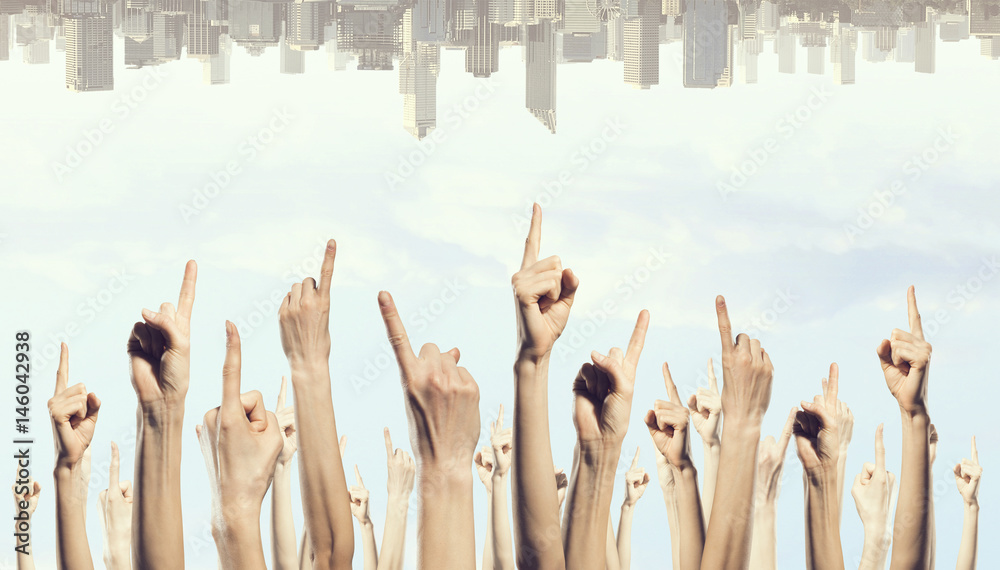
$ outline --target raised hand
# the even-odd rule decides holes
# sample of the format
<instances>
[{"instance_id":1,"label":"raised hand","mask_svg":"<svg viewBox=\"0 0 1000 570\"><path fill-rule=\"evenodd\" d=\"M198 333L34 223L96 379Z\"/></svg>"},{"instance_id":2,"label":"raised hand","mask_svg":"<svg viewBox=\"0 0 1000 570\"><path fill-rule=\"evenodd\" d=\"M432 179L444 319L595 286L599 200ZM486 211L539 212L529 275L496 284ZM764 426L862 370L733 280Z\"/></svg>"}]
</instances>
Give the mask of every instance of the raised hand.
<instances>
[{"instance_id":1,"label":"raised hand","mask_svg":"<svg viewBox=\"0 0 1000 570\"><path fill-rule=\"evenodd\" d=\"M758 448L756 495L757 505L774 504L779 496L782 471L787 448L793 433L793 428L798 408L793 408L789 414L778 440L769 435L762 440Z\"/></svg>"},{"instance_id":2,"label":"raised hand","mask_svg":"<svg viewBox=\"0 0 1000 570\"><path fill-rule=\"evenodd\" d=\"M25 484L21 485L15 484L12 488L16 509L26 511L29 517L32 516L37 506L41 490L41 485L37 480L29 479Z\"/></svg>"},{"instance_id":3,"label":"raised hand","mask_svg":"<svg viewBox=\"0 0 1000 570\"><path fill-rule=\"evenodd\" d=\"M517 316L519 352L535 358L547 356L566 326L576 290L579 285L579 280L570 269L563 269L559 256L553 256L539 261L542 215L541 208L535 203L528 237L525 243L524 253L520 270L511 279L517 305Z\"/></svg>"},{"instance_id":4,"label":"raised hand","mask_svg":"<svg viewBox=\"0 0 1000 570\"><path fill-rule=\"evenodd\" d=\"M863 524L865 538L860 569L882 570L887 557L892 536L889 521L891 513L890 508L891 497L896 477L885 469L885 449L883 441L883 423L877 427L875 443L876 455L876 463L864 462L861 473L855 477L851 493L854 498L857 510Z\"/></svg>"},{"instance_id":5,"label":"raised hand","mask_svg":"<svg viewBox=\"0 0 1000 570\"><path fill-rule=\"evenodd\" d=\"M369 491L365 487L356 464L354 470L356 478L356 484L349 487L351 502L351 507L352 513L361 525L371 524L368 502L369 500Z\"/></svg>"},{"instance_id":6,"label":"raised hand","mask_svg":"<svg viewBox=\"0 0 1000 570\"><path fill-rule=\"evenodd\" d=\"M770 357L763 349L759 341L741 333L733 340L733 332L725 300L721 295L716 297L715 305L721 342L721 361L723 373L723 384L721 395L723 414L725 418L718 472L726 474L727 484L716 486L712 510L726 513L726 522L716 522L720 517L710 517L704 552L704 566L710 568L743 568L750 555L751 533L754 516L754 480L761 425L770 402L773 376L773 367Z\"/></svg>"},{"instance_id":7,"label":"raised hand","mask_svg":"<svg viewBox=\"0 0 1000 570\"><path fill-rule=\"evenodd\" d=\"M414 461L407 452L400 449L393 449L392 442L387 426L384 430L384 437L387 455L387 466L388 472L387 483L388 497L393 498L408 498L414 488L415 466Z\"/></svg>"},{"instance_id":8,"label":"raised hand","mask_svg":"<svg viewBox=\"0 0 1000 570\"><path fill-rule=\"evenodd\" d=\"M131 481L119 481L120 459L118 447L113 441L111 445L112 455L109 470L109 487L99 493L98 502L103 539L103 554L105 565L109 570L127 570L131 568L130 552L133 496Z\"/></svg>"},{"instance_id":9,"label":"raised hand","mask_svg":"<svg viewBox=\"0 0 1000 570\"><path fill-rule=\"evenodd\" d=\"M82 485L81 462L92 441L101 402L94 393L89 393L82 382L68 387L69 373L69 353L67 344L62 343L53 399L48 400L48 408L53 430L53 438L56 454L55 480L57 557L58 566L65 570L81 568L88 570L93 568L85 528L85 508L87 487Z\"/></svg>"},{"instance_id":10,"label":"raised hand","mask_svg":"<svg viewBox=\"0 0 1000 570\"><path fill-rule=\"evenodd\" d=\"M975 438L973 436L971 447L971 459L964 459L954 467L956 485L966 505L978 505L978 494L979 484L983 470L979 463L978 455Z\"/></svg>"},{"instance_id":11,"label":"raised hand","mask_svg":"<svg viewBox=\"0 0 1000 570\"><path fill-rule=\"evenodd\" d=\"M971 447L971 460L964 459L954 467L957 488L964 499L965 509L962 536L956 568L960 570L974 570L976 566L978 537L978 516L979 512L978 495L979 484L983 470L979 463L975 437L973 435Z\"/></svg>"},{"instance_id":12,"label":"raised hand","mask_svg":"<svg viewBox=\"0 0 1000 570\"><path fill-rule=\"evenodd\" d=\"M852 495L856 503L857 510L867 534L871 531L872 535L879 538L883 538L882 534L888 531L889 508L895 480L895 475L886 470L885 459L885 449L883 439L883 423L877 427L875 443L876 457L875 463L867 462L863 464L861 473L856 475L852 489Z\"/></svg>"},{"instance_id":13,"label":"raised hand","mask_svg":"<svg viewBox=\"0 0 1000 570\"><path fill-rule=\"evenodd\" d=\"M889 339L882 341L877 349L887 386L903 411L912 414L926 414L928 377L932 348L924 339L920 315L917 307L914 286L908 289L907 295L910 332L894 329Z\"/></svg>"},{"instance_id":14,"label":"raised hand","mask_svg":"<svg viewBox=\"0 0 1000 570\"><path fill-rule=\"evenodd\" d=\"M684 469L693 467L690 448L689 423L690 411L681 404L681 399L670 374L668 364L664 362L662 371L669 401L655 400L654 408L646 413L645 420L654 444L670 465L677 469Z\"/></svg>"},{"instance_id":15,"label":"raised hand","mask_svg":"<svg viewBox=\"0 0 1000 570\"><path fill-rule=\"evenodd\" d=\"M471 479L468 467L476 446L480 429L479 389L474 379L464 367L457 366L461 354L457 348L442 353L434 344L424 344L418 357L414 354L394 301L388 291L379 293L379 306L399 367L409 425L409 435L421 485L421 528L434 528L436 532L420 534L418 558L420 567L471 567L475 562Z\"/></svg>"},{"instance_id":16,"label":"raised hand","mask_svg":"<svg viewBox=\"0 0 1000 570\"><path fill-rule=\"evenodd\" d=\"M681 567L700 568L705 540L705 530L704 517L698 489L697 475L691 456L690 448L689 421L690 410L685 407L671 376L668 365L664 363L662 369L665 387L670 401L657 400L654 404L654 409L647 412L645 422L656 447L670 465L675 486L675 503L677 511L677 529L683 529L679 546Z\"/></svg>"},{"instance_id":17,"label":"raised hand","mask_svg":"<svg viewBox=\"0 0 1000 570\"><path fill-rule=\"evenodd\" d=\"M15 483L12 487L15 505L14 529L16 557L16 566L18 570L35 570L33 555L34 548L31 541L31 518L36 510L41 489L40 483L28 477L22 478L22 467L18 464L15 477Z\"/></svg>"},{"instance_id":18,"label":"raised hand","mask_svg":"<svg viewBox=\"0 0 1000 570\"><path fill-rule=\"evenodd\" d=\"M505 476L510 469L512 456L512 428L503 429L503 405L501 404L499 409L498 418L490 427L491 439L491 445L496 465L495 475Z\"/></svg>"},{"instance_id":19,"label":"raised hand","mask_svg":"<svg viewBox=\"0 0 1000 570\"><path fill-rule=\"evenodd\" d=\"M185 404L190 379L190 322L195 296L198 265L192 260L186 264L176 309L169 301L160 305L159 312L142 309L143 321L134 323L127 344L127 350L130 360L130 378L139 403L140 427L137 434L134 467L135 482L132 533L133 559L137 567L166 567L183 558L184 549L180 475Z\"/></svg>"},{"instance_id":20,"label":"raised hand","mask_svg":"<svg viewBox=\"0 0 1000 570\"><path fill-rule=\"evenodd\" d=\"M296 368L328 365L331 347L329 324L330 292L336 254L336 241L329 240L321 270L320 280L318 284L312 277L308 277L301 283L294 283L279 308L279 325L282 348L293 371L292 379L293 383L305 380L318 380L311 376L296 377Z\"/></svg>"},{"instance_id":21,"label":"raised hand","mask_svg":"<svg viewBox=\"0 0 1000 570\"><path fill-rule=\"evenodd\" d=\"M844 568L839 529L841 499L838 495L839 486L837 472L840 455L840 444L839 423L836 416L837 406L838 381L835 362L832 366L826 396L816 396L812 402L801 401L802 411L797 412L793 428L799 457L804 469L804 483L806 487L806 554L807 566L816 570L827 568Z\"/></svg>"},{"instance_id":22,"label":"raised hand","mask_svg":"<svg viewBox=\"0 0 1000 570\"><path fill-rule=\"evenodd\" d=\"M829 469L835 478L837 463L840 456L841 439L837 414L838 404L837 395L838 391L837 366L834 362L831 366L831 373L828 389L825 396L816 396L812 402L801 402L802 411L797 413L793 432L796 437L797 450L803 466L808 474L820 469Z\"/></svg>"},{"instance_id":23,"label":"raised hand","mask_svg":"<svg viewBox=\"0 0 1000 570\"><path fill-rule=\"evenodd\" d=\"M474 462L479 478L490 495L492 492L492 475L494 467L493 454L492 446L483 446L480 451L477 451L474 457Z\"/></svg>"},{"instance_id":24,"label":"raised hand","mask_svg":"<svg viewBox=\"0 0 1000 570\"><path fill-rule=\"evenodd\" d=\"M638 465L639 453L640 453L638 446L636 452L629 469L625 475L625 496L624 503L629 506L635 505L644 493L650 480L649 474L642 467Z\"/></svg>"},{"instance_id":25,"label":"raised hand","mask_svg":"<svg viewBox=\"0 0 1000 570\"><path fill-rule=\"evenodd\" d=\"M627 431L632 402L637 364L642 351L649 322L649 313L643 309L639 315L626 351L613 347L606 356L594 351L591 355L593 364L587 363L582 366L573 384L573 391L575 395L574 423L580 444L620 446Z\"/></svg>"},{"instance_id":26,"label":"raised hand","mask_svg":"<svg viewBox=\"0 0 1000 570\"><path fill-rule=\"evenodd\" d=\"M408 453L400 449L394 450L388 427L383 429L387 456L387 487L388 495L386 521L384 528L381 555L378 566L388 570L402 570L409 500L414 484L416 467L414 462Z\"/></svg>"},{"instance_id":27,"label":"raised hand","mask_svg":"<svg viewBox=\"0 0 1000 570\"><path fill-rule=\"evenodd\" d=\"M708 359L707 371L710 384L708 389L700 388L689 397L687 405L692 412L691 416L693 424L706 446L720 444L720 434L722 410L722 402L718 387L712 359Z\"/></svg>"},{"instance_id":28,"label":"raised hand","mask_svg":"<svg viewBox=\"0 0 1000 570\"><path fill-rule=\"evenodd\" d=\"M88 392L83 382L68 387L69 373L69 352L68 347L64 342L61 346L60 362L57 373L54 397L47 402L53 429L57 466L67 468L78 468L93 438L101 402L93 392Z\"/></svg>"},{"instance_id":29,"label":"raised hand","mask_svg":"<svg viewBox=\"0 0 1000 570\"><path fill-rule=\"evenodd\" d=\"M275 414L266 410L260 392L254 391L241 394L241 347L239 334L235 324L226 321L227 344L223 373L222 405L205 413L203 426L196 427L208 470L213 496L213 533L224 568L265 568L265 562L261 542L259 523L261 503L273 477L276 462L283 445L279 426Z\"/></svg>"},{"instance_id":30,"label":"raised hand","mask_svg":"<svg viewBox=\"0 0 1000 570\"><path fill-rule=\"evenodd\" d=\"M294 406L286 406L287 388L287 378L282 375L281 385L278 398L275 409L275 415L282 440L282 448L276 463L286 466L290 465L297 449L297 438L295 424L295 410Z\"/></svg>"},{"instance_id":31,"label":"raised hand","mask_svg":"<svg viewBox=\"0 0 1000 570\"><path fill-rule=\"evenodd\" d=\"M842 401L837 399L834 414L835 418L838 424L838 430L840 441L839 445L841 453L845 455L852 437L853 430L854 418L848 406ZM825 399L828 394L830 385L836 381L839 386L839 368L834 362L830 369L830 377L822 380L823 395ZM836 376L837 380L833 380Z\"/></svg>"},{"instance_id":32,"label":"raised hand","mask_svg":"<svg viewBox=\"0 0 1000 570\"><path fill-rule=\"evenodd\" d=\"M776 542L776 502L780 492L783 465L788 444L791 439L797 408L792 408L777 441L771 434L761 440L758 449L753 533L752 537L749 566L753 570L773 570L777 568Z\"/></svg>"},{"instance_id":33,"label":"raised hand","mask_svg":"<svg viewBox=\"0 0 1000 570\"><path fill-rule=\"evenodd\" d=\"M177 307L168 302L162 303L158 312L142 309L143 322L135 323L127 345L130 358L132 383L140 404L144 409L151 407L156 411L166 408L172 408L183 404L188 389L190 366L190 319L194 301L197 276L197 265L192 259L186 265Z\"/></svg>"}]
</instances>

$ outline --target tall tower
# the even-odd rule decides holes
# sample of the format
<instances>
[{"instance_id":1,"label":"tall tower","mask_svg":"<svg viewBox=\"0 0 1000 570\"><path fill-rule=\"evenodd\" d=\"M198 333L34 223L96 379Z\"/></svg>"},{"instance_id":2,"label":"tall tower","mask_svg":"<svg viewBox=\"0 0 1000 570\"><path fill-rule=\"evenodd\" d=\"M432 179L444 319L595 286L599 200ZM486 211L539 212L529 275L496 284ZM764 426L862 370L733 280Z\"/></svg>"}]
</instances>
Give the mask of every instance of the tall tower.
<instances>
[{"instance_id":1,"label":"tall tower","mask_svg":"<svg viewBox=\"0 0 1000 570\"><path fill-rule=\"evenodd\" d=\"M68 14L63 18L66 36L65 84L68 90L78 92L112 90L114 86L112 48L112 19L109 13Z\"/></svg>"},{"instance_id":2,"label":"tall tower","mask_svg":"<svg viewBox=\"0 0 1000 570\"><path fill-rule=\"evenodd\" d=\"M625 83L640 89L647 89L651 86L658 84L659 54L659 21L662 4L656 0L639 0L639 16L624 21L624 77Z\"/></svg>"},{"instance_id":3,"label":"tall tower","mask_svg":"<svg viewBox=\"0 0 1000 570\"><path fill-rule=\"evenodd\" d=\"M556 58L554 36L551 20L541 19L537 24L527 25L525 34L526 48L526 108L544 125L554 134L556 129Z\"/></svg>"}]
</instances>

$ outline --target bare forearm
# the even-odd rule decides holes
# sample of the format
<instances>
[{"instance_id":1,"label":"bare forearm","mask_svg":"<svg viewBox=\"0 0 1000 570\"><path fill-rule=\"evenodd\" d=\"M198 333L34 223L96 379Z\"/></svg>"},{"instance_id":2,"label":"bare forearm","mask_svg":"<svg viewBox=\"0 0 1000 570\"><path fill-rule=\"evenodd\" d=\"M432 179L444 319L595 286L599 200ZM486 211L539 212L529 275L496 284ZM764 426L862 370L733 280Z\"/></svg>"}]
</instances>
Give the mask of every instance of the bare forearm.
<instances>
[{"instance_id":1,"label":"bare forearm","mask_svg":"<svg viewBox=\"0 0 1000 570\"><path fill-rule=\"evenodd\" d=\"M808 536L806 555L808 568L815 570L843 570L844 566L839 527L839 501L836 495L836 467L821 473L806 474L806 532Z\"/></svg>"},{"instance_id":2,"label":"bare forearm","mask_svg":"<svg viewBox=\"0 0 1000 570\"><path fill-rule=\"evenodd\" d=\"M965 511L962 534L957 565L955 570L974 570L976 566L977 558L978 524L979 512L979 504L965 504Z\"/></svg>"},{"instance_id":3,"label":"bare forearm","mask_svg":"<svg viewBox=\"0 0 1000 570\"><path fill-rule=\"evenodd\" d=\"M507 487L508 483L506 475L493 475L492 510L493 551L494 567L499 570L515 570L514 560L510 525L508 516L507 497Z\"/></svg>"},{"instance_id":4,"label":"bare forearm","mask_svg":"<svg viewBox=\"0 0 1000 570\"><path fill-rule=\"evenodd\" d=\"M710 522L711 515L715 493L718 473L721 449L721 445L717 443L708 443L704 445L704 482L701 499L704 520L706 528Z\"/></svg>"},{"instance_id":5,"label":"bare forearm","mask_svg":"<svg viewBox=\"0 0 1000 570\"><path fill-rule=\"evenodd\" d=\"M133 566L137 569L170 567L176 565L178 560L183 560L183 524L181 505L180 471L184 406L180 404L157 410L139 410L135 462L135 484L132 523L132 548Z\"/></svg>"},{"instance_id":6,"label":"bare forearm","mask_svg":"<svg viewBox=\"0 0 1000 570\"><path fill-rule=\"evenodd\" d=\"M621 511L617 537L617 542L618 558L621 570L629 570L630 566L631 552L631 531L633 520L635 505L631 505L623 504Z\"/></svg>"},{"instance_id":7,"label":"bare forearm","mask_svg":"<svg viewBox=\"0 0 1000 570\"><path fill-rule=\"evenodd\" d=\"M928 567L930 524L930 506L932 499L930 492L929 429L930 423L928 417L922 414L911 415L902 411L902 459L899 494L894 527L891 566L893 570Z\"/></svg>"},{"instance_id":8,"label":"bare forearm","mask_svg":"<svg viewBox=\"0 0 1000 570\"><path fill-rule=\"evenodd\" d=\"M17 570L35 570L33 559L33 546L31 542L30 531L30 519L27 521L29 529L24 532L20 529L17 521L15 521L15 535L24 535L26 540L22 542L20 540L16 543L19 549L16 555L16 566Z\"/></svg>"},{"instance_id":9,"label":"bare forearm","mask_svg":"<svg viewBox=\"0 0 1000 570\"><path fill-rule=\"evenodd\" d=\"M418 464L417 471L417 486L420 493L420 511L418 519L418 570L474 568L475 564L475 550L474 521L471 472L453 468L440 472L426 471Z\"/></svg>"},{"instance_id":10,"label":"bare forearm","mask_svg":"<svg viewBox=\"0 0 1000 570\"><path fill-rule=\"evenodd\" d=\"M86 533L86 524L83 507L87 497L80 497L79 476L75 467L56 467L54 472L56 503L57 566L62 570L94 569Z\"/></svg>"},{"instance_id":11,"label":"bare forearm","mask_svg":"<svg viewBox=\"0 0 1000 570\"><path fill-rule=\"evenodd\" d=\"M515 400L513 436L515 452L512 463L512 495L514 507L514 541L518 566L522 568L560 569L565 568L564 554L560 542L559 504L555 485L551 483L554 471L551 448L548 415L548 357L534 359L521 357L515 364Z\"/></svg>"},{"instance_id":12,"label":"bare forearm","mask_svg":"<svg viewBox=\"0 0 1000 570\"><path fill-rule=\"evenodd\" d=\"M612 521L610 515L608 519L606 544L605 555L606 562L605 566L606 570L620 570L620 561L618 553L618 549L614 532Z\"/></svg>"},{"instance_id":13,"label":"bare forearm","mask_svg":"<svg viewBox=\"0 0 1000 570\"><path fill-rule=\"evenodd\" d=\"M220 512L229 514L218 514L216 519L213 523L213 537L215 541L219 556L221 570L266 570L266 563L261 540L260 527L260 516L259 509L249 511L244 514L238 514L240 509L232 509L222 506Z\"/></svg>"},{"instance_id":14,"label":"bare forearm","mask_svg":"<svg viewBox=\"0 0 1000 570\"><path fill-rule=\"evenodd\" d=\"M749 566L750 570L776 570L776 546L775 515L776 507L775 503L769 500L764 500L762 504L755 505L754 520Z\"/></svg>"},{"instance_id":15,"label":"bare forearm","mask_svg":"<svg viewBox=\"0 0 1000 570\"><path fill-rule=\"evenodd\" d=\"M386 521L384 529L378 568L382 570L402 570L403 566L406 529L406 521L408 513L409 495L394 496L390 495L388 499L386 513Z\"/></svg>"},{"instance_id":16,"label":"bare forearm","mask_svg":"<svg viewBox=\"0 0 1000 570\"><path fill-rule=\"evenodd\" d=\"M378 566L378 556L373 524L371 520L359 524L361 531L361 535L363 551L363 566L364 570L377 570Z\"/></svg>"},{"instance_id":17,"label":"bare forearm","mask_svg":"<svg viewBox=\"0 0 1000 570\"><path fill-rule=\"evenodd\" d=\"M693 465L680 469L674 469L674 477L676 484L676 494L678 517L678 525L681 531L680 537L680 559L682 568L700 568L702 564L702 556L705 548L705 529L698 487L697 472Z\"/></svg>"},{"instance_id":18,"label":"bare forearm","mask_svg":"<svg viewBox=\"0 0 1000 570\"><path fill-rule=\"evenodd\" d=\"M338 439L332 399L328 364L324 363L293 368L291 377L295 396L300 480L303 502L304 513L314 556L314 567L321 570L334 568L346 570L351 568L354 550L353 524L349 501L343 499L349 495L338 443Z\"/></svg>"},{"instance_id":19,"label":"bare forearm","mask_svg":"<svg viewBox=\"0 0 1000 570\"><path fill-rule=\"evenodd\" d=\"M713 510L720 515L712 519L708 528L704 553L701 567L707 569L744 569L749 556L752 532L757 447L760 439L760 422L731 420L727 418L723 428L722 445L719 470L727 474L727 484L716 488Z\"/></svg>"},{"instance_id":20,"label":"bare forearm","mask_svg":"<svg viewBox=\"0 0 1000 570\"><path fill-rule=\"evenodd\" d=\"M602 537L606 530L613 489L615 469L620 452L620 444L593 448L577 445L574 455L574 464L567 491L567 504L562 532L566 567L575 570L599 570L605 561L606 554Z\"/></svg>"},{"instance_id":21,"label":"bare forearm","mask_svg":"<svg viewBox=\"0 0 1000 570\"><path fill-rule=\"evenodd\" d=\"M680 569L680 532L677 511L675 490L662 489L667 514L671 545L672 563L672 568Z\"/></svg>"},{"instance_id":22,"label":"bare forearm","mask_svg":"<svg viewBox=\"0 0 1000 570\"><path fill-rule=\"evenodd\" d=\"M493 570L494 566L493 551L493 532L492 528L493 524L492 509L492 492L490 491L487 498L487 516L486 529L483 552L482 570Z\"/></svg>"},{"instance_id":23,"label":"bare forearm","mask_svg":"<svg viewBox=\"0 0 1000 570\"><path fill-rule=\"evenodd\" d=\"M865 538L859 570L884 570L888 556L891 543L891 535L890 530L886 525L882 528L878 529L873 529L865 528L864 533Z\"/></svg>"},{"instance_id":24,"label":"bare forearm","mask_svg":"<svg viewBox=\"0 0 1000 570\"><path fill-rule=\"evenodd\" d=\"M271 544L273 565L276 570L293 570L298 568L299 562L297 554L296 535L294 525L291 494L291 466L277 463L272 483L271 534Z\"/></svg>"}]
</instances>

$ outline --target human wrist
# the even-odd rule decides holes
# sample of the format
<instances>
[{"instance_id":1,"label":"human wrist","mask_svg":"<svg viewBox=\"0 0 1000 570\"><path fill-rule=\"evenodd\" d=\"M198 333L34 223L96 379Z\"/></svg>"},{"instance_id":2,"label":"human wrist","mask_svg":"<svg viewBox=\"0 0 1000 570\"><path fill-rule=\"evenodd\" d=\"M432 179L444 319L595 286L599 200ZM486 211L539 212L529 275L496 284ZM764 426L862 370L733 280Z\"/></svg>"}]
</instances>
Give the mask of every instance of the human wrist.
<instances>
[{"instance_id":1,"label":"human wrist","mask_svg":"<svg viewBox=\"0 0 1000 570\"><path fill-rule=\"evenodd\" d=\"M548 364L550 360L552 347L540 347L532 346L525 342L519 341L516 352L516 361L515 366L522 365L543 366Z\"/></svg>"},{"instance_id":2,"label":"human wrist","mask_svg":"<svg viewBox=\"0 0 1000 570\"><path fill-rule=\"evenodd\" d=\"M720 449L722 441L729 441L740 442L755 441L754 445L759 442L761 430L761 421L750 416L738 417L731 419L727 416L722 431L722 437L720 441Z\"/></svg>"},{"instance_id":3,"label":"human wrist","mask_svg":"<svg viewBox=\"0 0 1000 570\"><path fill-rule=\"evenodd\" d=\"M978 515L979 511L979 506L978 499L974 499L972 502L966 501L964 504L964 510L966 514L974 514Z\"/></svg>"},{"instance_id":4,"label":"human wrist","mask_svg":"<svg viewBox=\"0 0 1000 570\"><path fill-rule=\"evenodd\" d=\"M637 502L630 503L626 498L623 502L621 509L621 517L631 517L634 513Z\"/></svg>"},{"instance_id":5,"label":"human wrist","mask_svg":"<svg viewBox=\"0 0 1000 570\"><path fill-rule=\"evenodd\" d=\"M925 403L919 403L905 408L901 405L899 406L901 415L904 420L926 421L929 425L929 414Z\"/></svg>"},{"instance_id":6,"label":"human wrist","mask_svg":"<svg viewBox=\"0 0 1000 570\"><path fill-rule=\"evenodd\" d=\"M721 437L717 435L709 438L703 438L703 449L707 456L710 454L716 457L720 454L721 448Z\"/></svg>"},{"instance_id":7,"label":"human wrist","mask_svg":"<svg viewBox=\"0 0 1000 570\"><path fill-rule=\"evenodd\" d=\"M162 433L174 430L181 431L183 427L184 414L185 410L184 397L172 399L164 399L144 402L140 401L138 407L137 412L144 434L148 431L150 435Z\"/></svg>"},{"instance_id":8,"label":"human wrist","mask_svg":"<svg viewBox=\"0 0 1000 570\"><path fill-rule=\"evenodd\" d=\"M509 471L503 473L499 473L495 468L491 476L493 483L494 487L498 484L505 484L508 480L509 475Z\"/></svg>"}]
</instances>

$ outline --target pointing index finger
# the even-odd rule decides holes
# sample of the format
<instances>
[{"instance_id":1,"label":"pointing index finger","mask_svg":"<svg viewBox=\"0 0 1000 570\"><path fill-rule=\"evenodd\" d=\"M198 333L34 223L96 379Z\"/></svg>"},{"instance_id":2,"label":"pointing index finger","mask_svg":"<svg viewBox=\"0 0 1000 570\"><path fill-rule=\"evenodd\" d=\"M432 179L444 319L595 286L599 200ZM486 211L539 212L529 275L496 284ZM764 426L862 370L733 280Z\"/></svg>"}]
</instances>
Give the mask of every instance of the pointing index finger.
<instances>
[{"instance_id":1,"label":"pointing index finger","mask_svg":"<svg viewBox=\"0 0 1000 570\"><path fill-rule=\"evenodd\" d=\"M719 391L717 382L717 378L715 372L713 359L710 357L707 364L707 371L709 382L710 388L716 395Z\"/></svg>"},{"instance_id":2,"label":"pointing index finger","mask_svg":"<svg viewBox=\"0 0 1000 570\"><path fill-rule=\"evenodd\" d=\"M526 240L525 245L521 268L522 271L537 262L540 249L542 212L539 205L536 202L533 206L529 232Z\"/></svg>"},{"instance_id":3,"label":"pointing index finger","mask_svg":"<svg viewBox=\"0 0 1000 570\"><path fill-rule=\"evenodd\" d=\"M401 370L406 371L410 369L416 361L416 357L413 352L407 334L392 297L387 291L381 291L378 297L380 309L386 328L388 339L392 346Z\"/></svg>"},{"instance_id":4,"label":"pointing index finger","mask_svg":"<svg viewBox=\"0 0 1000 570\"><path fill-rule=\"evenodd\" d=\"M387 426L384 429L384 438L387 455L387 459L391 459L394 454L389 430Z\"/></svg>"},{"instance_id":5,"label":"pointing index finger","mask_svg":"<svg viewBox=\"0 0 1000 570\"><path fill-rule=\"evenodd\" d=\"M649 312L644 309L639 313L636 324L628 344L625 355L625 359L633 365L636 365L643 349L649 323Z\"/></svg>"},{"instance_id":6,"label":"pointing index finger","mask_svg":"<svg viewBox=\"0 0 1000 570\"><path fill-rule=\"evenodd\" d=\"M336 254L336 240L330 239L327 243L320 274L320 281L318 287L318 293L323 299L328 299L330 290Z\"/></svg>"},{"instance_id":7,"label":"pointing index finger","mask_svg":"<svg viewBox=\"0 0 1000 570\"><path fill-rule=\"evenodd\" d=\"M826 395L826 405L832 409L836 404L838 398L839 384L839 368L836 362L830 364L828 387Z\"/></svg>"},{"instance_id":8,"label":"pointing index finger","mask_svg":"<svg viewBox=\"0 0 1000 570\"><path fill-rule=\"evenodd\" d=\"M55 390L55 395L57 395L66 389L68 385L68 378L69 374L68 369L69 354L68 345L65 343L61 343L60 356L56 377Z\"/></svg>"},{"instance_id":9,"label":"pointing index finger","mask_svg":"<svg viewBox=\"0 0 1000 570\"><path fill-rule=\"evenodd\" d=\"M915 294L915 288L912 284L908 289L907 295L908 313L910 328L910 332L922 340L924 339L922 327L922 320L917 305Z\"/></svg>"},{"instance_id":10,"label":"pointing index finger","mask_svg":"<svg viewBox=\"0 0 1000 570\"><path fill-rule=\"evenodd\" d=\"M231 413L235 418L237 414L246 417L240 396L241 376L241 348L240 337L236 326L231 322L227 320L226 325L227 340L226 345L226 353L223 368L223 395L221 408L223 413Z\"/></svg>"},{"instance_id":11,"label":"pointing index finger","mask_svg":"<svg viewBox=\"0 0 1000 570\"><path fill-rule=\"evenodd\" d=\"M886 469L885 464L885 449L883 435L884 424L879 424L876 431L875 445L876 453L876 471L883 471Z\"/></svg>"},{"instance_id":12,"label":"pointing index finger","mask_svg":"<svg viewBox=\"0 0 1000 570\"><path fill-rule=\"evenodd\" d=\"M667 362L663 363L662 370L664 382L670 401L676 404L681 404L680 397L675 385L672 379Z\"/></svg>"},{"instance_id":13,"label":"pointing index finger","mask_svg":"<svg viewBox=\"0 0 1000 570\"><path fill-rule=\"evenodd\" d=\"M972 436L971 445L971 458L973 462L977 465L979 465L979 461L977 448L975 436Z\"/></svg>"},{"instance_id":14,"label":"pointing index finger","mask_svg":"<svg viewBox=\"0 0 1000 570\"><path fill-rule=\"evenodd\" d=\"M276 411L279 411L285 408L287 393L287 378L284 374L281 379L281 383L280 387L279 394L276 406Z\"/></svg>"},{"instance_id":15,"label":"pointing index finger","mask_svg":"<svg viewBox=\"0 0 1000 570\"><path fill-rule=\"evenodd\" d=\"M177 312L178 317L189 323L195 298L195 294L197 275L197 263L193 260L189 260L185 267L185 271L181 286L178 303Z\"/></svg>"},{"instance_id":16,"label":"pointing index finger","mask_svg":"<svg viewBox=\"0 0 1000 570\"><path fill-rule=\"evenodd\" d=\"M639 456L640 454L640 449L637 445L637 448L630 467L630 470L635 469L638 467Z\"/></svg>"},{"instance_id":17,"label":"pointing index finger","mask_svg":"<svg viewBox=\"0 0 1000 570\"><path fill-rule=\"evenodd\" d=\"M732 328L725 299L722 295L718 295L716 299L716 305L718 324L721 339L722 349L722 354L725 355L731 353L734 347L732 336Z\"/></svg>"},{"instance_id":18,"label":"pointing index finger","mask_svg":"<svg viewBox=\"0 0 1000 570\"><path fill-rule=\"evenodd\" d=\"M364 487L363 481L361 477L359 471L358 466L356 463L354 466L354 470L356 477L357 482L360 487Z\"/></svg>"},{"instance_id":19,"label":"pointing index finger","mask_svg":"<svg viewBox=\"0 0 1000 570\"><path fill-rule=\"evenodd\" d=\"M109 482L108 489L110 493L113 490L120 493L119 482L120 456L118 448L115 442L111 441L111 459L109 469Z\"/></svg>"}]
</instances>

